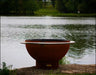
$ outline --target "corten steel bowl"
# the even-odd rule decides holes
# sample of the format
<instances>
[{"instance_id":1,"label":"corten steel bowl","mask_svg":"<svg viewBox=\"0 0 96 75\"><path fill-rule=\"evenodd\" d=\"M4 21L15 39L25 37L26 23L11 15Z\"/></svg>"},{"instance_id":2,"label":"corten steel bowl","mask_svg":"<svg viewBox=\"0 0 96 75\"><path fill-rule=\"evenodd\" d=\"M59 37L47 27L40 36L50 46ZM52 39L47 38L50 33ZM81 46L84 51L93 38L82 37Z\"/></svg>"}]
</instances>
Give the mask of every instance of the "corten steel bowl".
<instances>
[{"instance_id":1,"label":"corten steel bowl","mask_svg":"<svg viewBox=\"0 0 96 75\"><path fill-rule=\"evenodd\" d=\"M24 40L26 41L22 44L25 44L28 52L35 60L36 58L36 67L39 68L49 68L50 70L50 68L54 69L58 68L59 65L58 64L59 60L63 57L64 57L67 52L69 48L71 43L74 43L74 41L69 41L62 39L27 39L29 40Z\"/></svg>"}]
</instances>

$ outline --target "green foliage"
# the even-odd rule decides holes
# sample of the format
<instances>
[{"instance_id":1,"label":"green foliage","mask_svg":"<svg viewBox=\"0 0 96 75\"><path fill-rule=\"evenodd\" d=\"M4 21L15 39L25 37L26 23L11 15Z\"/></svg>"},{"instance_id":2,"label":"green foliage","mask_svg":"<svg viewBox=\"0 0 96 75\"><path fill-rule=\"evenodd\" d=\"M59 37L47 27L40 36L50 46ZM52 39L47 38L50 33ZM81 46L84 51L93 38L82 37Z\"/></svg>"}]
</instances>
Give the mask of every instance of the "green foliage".
<instances>
[{"instance_id":1,"label":"green foliage","mask_svg":"<svg viewBox=\"0 0 96 75\"><path fill-rule=\"evenodd\" d=\"M51 0L52 6L55 7L55 4L56 0Z\"/></svg>"},{"instance_id":2,"label":"green foliage","mask_svg":"<svg viewBox=\"0 0 96 75\"><path fill-rule=\"evenodd\" d=\"M66 2L65 6L67 10L67 12L71 12L74 11L74 5L72 1L71 0L67 2Z\"/></svg>"},{"instance_id":3,"label":"green foliage","mask_svg":"<svg viewBox=\"0 0 96 75\"><path fill-rule=\"evenodd\" d=\"M0 69L0 75L16 75L15 71L12 71L7 68L9 67L7 67L5 62L1 63L3 64L2 67L2 69Z\"/></svg>"},{"instance_id":4,"label":"green foliage","mask_svg":"<svg viewBox=\"0 0 96 75\"><path fill-rule=\"evenodd\" d=\"M59 64L69 64L70 62L65 58L67 57L63 57L59 62Z\"/></svg>"},{"instance_id":5,"label":"green foliage","mask_svg":"<svg viewBox=\"0 0 96 75\"><path fill-rule=\"evenodd\" d=\"M23 8L23 12L24 12L31 15L32 14L34 14L34 10L35 12L38 8L38 7L35 0L26 0L28 1L23 1L22 5L23 3L23 7L21 8Z\"/></svg>"},{"instance_id":6,"label":"green foliage","mask_svg":"<svg viewBox=\"0 0 96 75\"><path fill-rule=\"evenodd\" d=\"M51 5L50 7L43 8L38 10L34 12L36 16L47 16L45 15L50 16L54 16L59 13L58 12L55 8L54 9Z\"/></svg>"},{"instance_id":7,"label":"green foliage","mask_svg":"<svg viewBox=\"0 0 96 75\"><path fill-rule=\"evenodd\" d=\"M0 69L0 75L9 75L9 71L7 67L6 68L6 64L7 63L3 62L3 67L4 68Z\"/></svg>"},{"instance_id":8,"label":"green foliage","mask_svg":"<svg viewBox=\"0 0 96 75\"><path fill-rule=\"evenodd\" d=\"M66 8L64 3L66 3L62 0L56 0L56 9L61 12L64 13L62 12L66 12Z\"/></svg>"},{"instance_id":9,"label":"green foliage","mask_svg":"<svg viewBox=\"0 0 96 75\"><path fill-rule=\"evenodd\" d=\"M39 9L42 8L43 8L43 4L42 0L37 0L37 5Z\"/></svg>"},{"instance_id":10,"label":"green foliage","mask_svg":"<svg viewBox=\"0 0 96 75\"><path fill-rule=\"evenodd\" d=\"M12 14L17 15L34 15L34 11L36 11L38 9L39 5L38 5L36 0L7 0L3 1L1 0L0 3L1 4L0 7L1 5L0 10L0 14L8 15Z\"/></svg>"},{"instance_id":11,"label":"green foliage","mask_svg":"<svg viewBox=\"0 0 96 75\"><path fill-rule=\"evenodd\" d=\"M90 13L86 14L80 13L81 14L75 13L61 13L54 8L50 7L51 8L46 8L40 9L34 12L35 14L35 16L53 16L66 17L95 17L96 15L95 13L89 14Z\"/></svg>"},{"instance_id":12,"label":"green foliage","mask_svg":"<svg viewBox=\"0 0 96 75\"><path fill-rule=\"evenodd\" d=\"M41 8L42 12L43 12L42 7L44 10L44 12L45 12L45 8L48 12L49 9L49 12L52 8L53 10L53 12L49 13L51 12L46 13L40 13L39 15L44 14L42 15L46 15L61 16L66 16L66 15L62 13L78 13L76 12L80 11L80 13L96 13L96 8L94 7L96 7L95 3L96 5L96 0L87 0L89 1L85 0L51 0L51 3L48 4L46 1L46 0L44 1L46 2L42 2L42 0L0 0L0 15L34 15L34 12L38 10L39 12ZM60 13L56 12L55 14L54 10L58 10L59 12ZM75 16L82 16L81 14L79 15L76 14ZM51 5L51 8L50 9L46 7L50 7ZM37 14L36 16L38 16ZM70 16L69 14L68 16Z\"/></svg>"},{"instance_id":13,"label":"green foliage","mask_svg":"<svg viewBox=\"0 0 96 75\"><path fill-rule=\"evenodd\" d=\"M85 0L56 0L56 7L59 12L72 13L77 13L78 9L81 13L96 13L95 5L96 1L96 0L87 0L89 1Z\"/></svg>"}]
</instances>

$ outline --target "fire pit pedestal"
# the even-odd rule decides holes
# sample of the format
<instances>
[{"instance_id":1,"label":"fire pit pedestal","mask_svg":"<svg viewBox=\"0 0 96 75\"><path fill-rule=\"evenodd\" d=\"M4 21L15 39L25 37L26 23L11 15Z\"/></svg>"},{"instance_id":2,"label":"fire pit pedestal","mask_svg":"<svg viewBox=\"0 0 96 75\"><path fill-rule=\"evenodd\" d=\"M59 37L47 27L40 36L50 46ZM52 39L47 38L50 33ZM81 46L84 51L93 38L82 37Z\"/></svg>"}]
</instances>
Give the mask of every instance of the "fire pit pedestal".
<instances>
[{"instance_id":1,"label":"fire pit pedestal","mask_svg":"<svg viewBox=\"0 0 96 75\"><path fill-rule=\"evenodd\" d=\"M49 61L44 62L46 61L37 61L36 59L36 66L37 68L50 69L57 69L59 66L58 61L53 61L55 62Z\"/></svg>"}]
</instances>

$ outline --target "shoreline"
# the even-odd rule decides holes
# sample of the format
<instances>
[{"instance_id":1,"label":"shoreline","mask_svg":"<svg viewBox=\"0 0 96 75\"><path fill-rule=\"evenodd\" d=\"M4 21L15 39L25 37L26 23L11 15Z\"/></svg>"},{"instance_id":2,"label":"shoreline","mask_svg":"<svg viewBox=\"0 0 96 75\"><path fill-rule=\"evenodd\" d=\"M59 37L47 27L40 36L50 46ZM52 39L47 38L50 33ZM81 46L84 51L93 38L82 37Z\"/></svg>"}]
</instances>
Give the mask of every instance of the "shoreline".
<instances>
[{"instance_id":1,"label":"shoreline","mask_svg":"<svg viewBox=\"0 0 96 75\"><path fill-rule=\"evenodd\" d=\"M45 74L50 75L57 75L61 74L59 75L63 74L61 75L66 74L96 74L96 64L87 65L83 64L85 65L77 64L66 64L64 65L59 65L59 68L57 69L38 69L34 66L35 67L27 67L16 69L16 74L19 75L32 75L30 74L35 75L47 75Z\"/></svg>"},{"instance_id":2,"label":"shoreline","mask_svg":"<svg viewBox=\"0 0 96 75\"><path fill-rule=\"evenodd\" d=\"M46 14L40 13L42 14L38 13L34 15L13 15L15 14L7 15L0 15L1 16L20 16L18 17L23 16L28 16L32 17L37 16L39 17L46 16L59 17L96 17L96 13L82 14L84 13L77 14L79 13L62 13L52 14L48 13L50 14Z\"/></svg>"}]
</instances>

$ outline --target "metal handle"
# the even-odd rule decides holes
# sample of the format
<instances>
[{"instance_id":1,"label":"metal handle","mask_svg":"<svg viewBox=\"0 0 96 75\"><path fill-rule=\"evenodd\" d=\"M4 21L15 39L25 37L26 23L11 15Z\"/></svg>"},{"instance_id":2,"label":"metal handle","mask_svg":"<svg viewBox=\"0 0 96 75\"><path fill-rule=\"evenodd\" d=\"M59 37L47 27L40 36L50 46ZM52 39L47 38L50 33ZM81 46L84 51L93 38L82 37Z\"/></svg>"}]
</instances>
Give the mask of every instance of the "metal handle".
<instances>
[{"instance_id":1,"label":"metal handle","mask_svg":"<svg viewBox=\"0 0 96 75\"><path fill-rule=\"evenodd\" d=\"M76 42L74 41L71 41L67 42L23 42L20 44L72 44Z\"/></svg>"}]
</instances>

